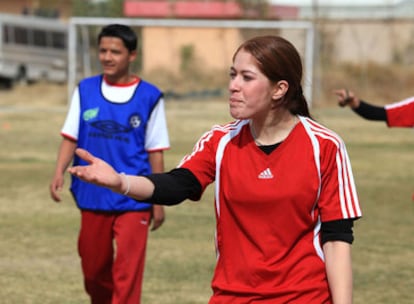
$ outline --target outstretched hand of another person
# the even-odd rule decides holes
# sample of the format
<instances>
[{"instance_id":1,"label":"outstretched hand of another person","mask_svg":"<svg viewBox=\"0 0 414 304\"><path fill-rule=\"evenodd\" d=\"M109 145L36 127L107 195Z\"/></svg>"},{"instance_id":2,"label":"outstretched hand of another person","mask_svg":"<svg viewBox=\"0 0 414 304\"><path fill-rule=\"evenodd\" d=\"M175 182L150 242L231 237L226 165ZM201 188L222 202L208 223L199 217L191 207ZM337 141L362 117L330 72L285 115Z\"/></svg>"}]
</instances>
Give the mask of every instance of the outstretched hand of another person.
<instances>
[{"instance_id":1,"label":"outstretched hand of another person","mask_svg":"<svg viewBox=\"0 0 414 304\"><path fill-rule=\"evenodd\" d=\"M360 104L360 100L359 99L355 94L354 92L350 91L347 89L338 89L340 90L335 90L334 93L337 97L338 105L342 107L348 106L353 109L358 108Z\"/></svg>"},{"instance_id":2,"label":"outstretched hand of another person","mask_svg":"<svg viewBox=\"0 0 414 304\"><path fill-rule=\"evenodd\" d=\"M85 150L78 147L75 152L80 158L86 161L89 165L81 166L75 166L68 169L68 172L73 175L84 181L101 186L108 188L116 192L122 192L122 177L107 163L101 159L93 156L92 154Z\"/></svg>"}]
</instances>

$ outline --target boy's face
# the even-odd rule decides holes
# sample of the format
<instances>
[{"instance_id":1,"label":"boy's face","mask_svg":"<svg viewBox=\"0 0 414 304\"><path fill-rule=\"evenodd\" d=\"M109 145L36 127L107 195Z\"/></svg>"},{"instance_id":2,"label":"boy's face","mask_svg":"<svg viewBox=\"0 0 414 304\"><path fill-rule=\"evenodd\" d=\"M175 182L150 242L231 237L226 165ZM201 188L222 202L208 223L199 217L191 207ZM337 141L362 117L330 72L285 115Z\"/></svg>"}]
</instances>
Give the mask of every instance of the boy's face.
<instances>
[{"instance_id":1,"label":"boy's face","mask_svg":"<svg viewBox=\"0 0 414 304\"><path fill-rule=\"evenodd\" d=\"M112 83L118 83L128 81L129 73L129 66L131 62L135 60L136 56L136 51L131 52L126 48L123 42L120 38L114 37L102 37L99 44L99 60L103 69L103 73L108 81Z\"/></svg>"}]
</instances>

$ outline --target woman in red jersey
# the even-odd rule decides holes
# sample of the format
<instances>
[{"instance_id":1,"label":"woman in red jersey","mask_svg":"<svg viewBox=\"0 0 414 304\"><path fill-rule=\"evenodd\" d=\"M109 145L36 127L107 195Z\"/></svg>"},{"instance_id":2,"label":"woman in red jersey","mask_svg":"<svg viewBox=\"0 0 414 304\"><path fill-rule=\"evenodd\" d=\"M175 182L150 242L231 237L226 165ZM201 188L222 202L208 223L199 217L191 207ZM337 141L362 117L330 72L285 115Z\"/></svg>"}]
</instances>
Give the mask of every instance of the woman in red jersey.
<instances>
[{"instance_id":1,"label":"woman in red jersey","mask_svg":"<svg viewBox=\"0 0 414 304\"><path fill-rule=\"evenodd\" d=\"M351 244L353 240L353 221L362 217L348 154L341 138L335 133L311 119L306 101L302 92L302 68L301 59L295 47L289 41L277 36L259 36L246 41L236 50L230 70L229 95L230 112L235 121L225 125L215 126L201 137L190 154L186 155L176 168L167 173L144 176L127 176L118 173L104 162L82 149L76 153L90 165L69 168L70 173L86 181L103 186L138 199L160 204L175 204L187 199L198 200L208 185L215 182L215 196L217 263L212 281L213 294L210 299L209 304L229 303L236 304L259 303L266 304L289 303L319 304L324 303L352 303Z\"/></svg>"}]
</instances>

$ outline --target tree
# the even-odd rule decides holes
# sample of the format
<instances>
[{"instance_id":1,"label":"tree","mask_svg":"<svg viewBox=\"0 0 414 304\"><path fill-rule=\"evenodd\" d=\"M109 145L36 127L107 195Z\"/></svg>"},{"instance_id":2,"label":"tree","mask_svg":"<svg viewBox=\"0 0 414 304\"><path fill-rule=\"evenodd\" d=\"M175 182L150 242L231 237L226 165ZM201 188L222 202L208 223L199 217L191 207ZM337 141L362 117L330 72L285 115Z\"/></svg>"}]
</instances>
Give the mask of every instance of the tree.
<instances>
[{"instance_id":1,"label":"tree","mask_svg":"<svg viewBox=\"0 0 414 304\"><path fill-rule=\"evenodd\" d=\"M123 0L103 0L99 1L83 0L73 0L73 16L96 17L123 17Z\"/></svg>"},{"instance_id":2,"label":"tree","mask_svg":"<svg viewBox=\"0 0 414 304\"><path fill-rule=\"evenodd\" d=\"M244 16L250 18L252 17L264 19L268 16L269 7L270 5L269 0L235 0L239 3L243 10L244 14Z\"/></svg>"}]
</instances>

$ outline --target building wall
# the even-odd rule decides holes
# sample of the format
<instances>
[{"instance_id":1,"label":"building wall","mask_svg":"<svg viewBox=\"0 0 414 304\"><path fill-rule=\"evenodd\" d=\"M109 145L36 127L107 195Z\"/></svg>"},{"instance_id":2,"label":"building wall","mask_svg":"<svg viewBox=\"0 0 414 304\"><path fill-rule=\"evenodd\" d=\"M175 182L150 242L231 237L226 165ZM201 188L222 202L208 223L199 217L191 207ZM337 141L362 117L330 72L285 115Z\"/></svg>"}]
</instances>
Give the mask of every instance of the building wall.
<instances>
[{"instance_id":1,"label":"building wall","mask_svg":"<svg viewBox=\"0 0 414 304\"><path fill-rule=\"evenodd\" d=\"M194 60L195 68L205 69L206 68L214 70L229 66L232 54L241 39L238 29L214 29L168 28L144 28L143 35L143 66L146 72L153 70L160 69L167 69L174 73L178 73L183 60L181 53L184 47L192 46L194 53Z\"/></svg>"},{"instance_id":2,"label":"building wall","mask_svg":"<svg viewBox=\"0 0 414 304\"><path fill-rule=\"evenodd\" d=\"M330 57L336 62L349 62L358 64L370 62L381 64L390 64L395 63L414 64L414 21L410 20L375 21L357 20L339 21L331 20L318 25L319 41L319 45L327 44L331 44L331 54L323 54Z\"/></svg>"},{"instance_id":3,"label":"building wall","mask_svg":"<svg viewBox=\"0 0 414 304\"><path fill-rule=\"evenodd\" d=\"M182 51L184 47L192 46L194 53L194 64L193 68L200 70L201 72L211 70L228 70L231 64L232 56L236 49L244 40L257 35L273 34L283 36L293 42L300 52L304 55L305 41L305 31L296 29L288 30L269 29L257 30L252 30L232 28L182 28L174 27L170 28L154 27L148 27L142 30L142 52L143 72L148 72L161 69L167 70L173 73L179 73L183 60Z\"/></svg>"},{"instance_id":4,"label":"building wall","mask_svg":"<svg viewBox=\"0 0 414 304\"><path fill-rule=\"evenodd\" d=\"M299 7L288 5L264 5L263 7L258 3L251 2L247 8L243 8L239 1L233 0L221 1L223 0L200 0L196 1L180 0L150 0L124 0L124 16L131 17L154 18L192 18L233 19L255 19L259 18L272 19L297 19L299 12Z\"/></svg>"}]
</instances>

